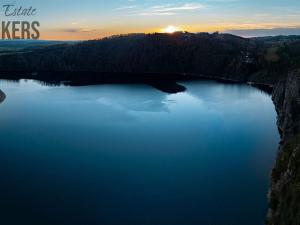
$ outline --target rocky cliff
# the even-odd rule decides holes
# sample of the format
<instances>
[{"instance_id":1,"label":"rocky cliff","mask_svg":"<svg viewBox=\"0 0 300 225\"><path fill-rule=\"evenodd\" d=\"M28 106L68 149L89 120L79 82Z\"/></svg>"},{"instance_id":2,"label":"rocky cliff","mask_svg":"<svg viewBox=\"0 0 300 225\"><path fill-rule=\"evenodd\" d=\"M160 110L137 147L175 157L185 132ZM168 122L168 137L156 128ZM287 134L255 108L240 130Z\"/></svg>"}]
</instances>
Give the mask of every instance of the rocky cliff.
<instances>
[{"instance_id":1,"label":"rocky cliff","mask_svg":"<svg viewBox=\"0 0 300 225\"><path fill-rule=\"evenodd\" d=\"M6 97L4 93L0 90L0 104L3 100L4 102L5 97Z\"/></svg>"},{"instance_id":2,"label":"rocky cliff","mask_svg":"<svg viewBox=\"0 0 300 225\"><path fill-rule=\"evenodd\" d=\"M300 224L300 71L295 71L290 73L287 79L278 83L274 90L273 99L278 115L278 126L281 136L282 141L281 141L276 162L273 169L271 177L271 184L269 194L269 210L266 225L296 225Z\"/></svg>"}]
</instances>

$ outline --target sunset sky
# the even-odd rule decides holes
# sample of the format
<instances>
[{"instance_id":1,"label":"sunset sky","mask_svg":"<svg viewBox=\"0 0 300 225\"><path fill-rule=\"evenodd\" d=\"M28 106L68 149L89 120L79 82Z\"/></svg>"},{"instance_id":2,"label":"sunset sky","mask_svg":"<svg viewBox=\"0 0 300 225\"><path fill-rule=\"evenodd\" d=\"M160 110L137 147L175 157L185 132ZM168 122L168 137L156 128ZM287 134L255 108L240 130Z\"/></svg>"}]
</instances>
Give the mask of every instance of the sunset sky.
<instances>
[{"instance_id":1,"label":"sunset sky","mask_svg":"<svg viewBox=\"0 0 300 225\"><path fill-rule=\"evenodd\" d=\"M193 32L212 31L229 32L244 36L248 36L284 34L300 34L300 0L203 0L198 1L194 0L187 1L179 0L150 0L146 1L136 0L56 0L47 1L35 0L18 0L4 1L1 2L1 20L8 21L12 20L39 21L41 24L41 39L51 39L76 40L93 39L120 33L160 32L166 27L171 25L181 30ZM28 7L32 6L37 9L37 15L32 17L4 17L2 5L12 3L18 6Z\"/></svg>"}]
</instances>

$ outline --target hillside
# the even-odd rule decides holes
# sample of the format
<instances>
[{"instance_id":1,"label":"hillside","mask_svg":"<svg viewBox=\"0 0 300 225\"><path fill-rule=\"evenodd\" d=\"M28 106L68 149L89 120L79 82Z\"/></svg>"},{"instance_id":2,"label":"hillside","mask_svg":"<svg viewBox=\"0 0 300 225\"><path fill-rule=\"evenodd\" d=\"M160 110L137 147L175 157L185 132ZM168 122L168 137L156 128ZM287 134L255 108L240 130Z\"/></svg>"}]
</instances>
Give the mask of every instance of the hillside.
<instances>
[{"instance_id":1,"label":"hillside","mask_svg":"<svg viewBox=\"0 0 300 225\"><path fill-rule=\"evenodd\" d=\"M6 55L0 58L0 71L26 71L30 73L66 71L73 72L83 71L88 72L96 72L100 74L91 76L90 73L85 74L80 78L85 79L101 80L103 74L111 73L135 73L142 74L149 73L170 74L193 74L209 76L222 77L239 80L245 80L247 76L255 71L255 66L252 59L248 59L255 51L255 45L252 45L250 40L227 34L212 34L202 33L198 34L184 33L177 33L172 35L164 34L140 34L116 36L99 40L87 41L72 45L57 45L34 50L29 52ZM69 80L78 79L78 75L72 74L66 77L62 74L54 79ZM45 78L48 75L38 75L39 80Z\"/></svg>"},{"instance_id":2,"label":"hillside","mask_svg":"<svg viewBox=\"0 0 300 225\"><path fill-rule=\"evenodd\" d=\"M283 79L288 71L300 66L300 38L296 36L285 36L247 39L228 34L188 33L179 32L174 34L136 34L115 36L107 38L76 43L55 43L50 44L46 42L43 47L39 41L35 46L19 49L0 56L0 71L5 78L32 78L44 80L94 82L116 82L133 79L142 79L148 74L158 74L158 79L162 79L166 76L175 75L185 75L189 74L214 78L219 78L244 82L249 81L274 85L278 80ZM21 45L18 41L14 46Z\"/></svg>"},{"instance_id":3,"label":"hillside","mask_svg":"<svg viewBox=\"0 0 300 225\"><path fill-rule=\"evenodd\" d=\"M278 114L278 127L280 131L282 140L278 152L278 156L273 169L271 179L271 185L269 195L269 210L267 222L268 225L277 225L281 224L288 225L293 225L300 224L300 100L300 71L295 71L290 73L287 79L282 81L277 84L273 94L273 98Z\"/></svg>"}]
</instances>

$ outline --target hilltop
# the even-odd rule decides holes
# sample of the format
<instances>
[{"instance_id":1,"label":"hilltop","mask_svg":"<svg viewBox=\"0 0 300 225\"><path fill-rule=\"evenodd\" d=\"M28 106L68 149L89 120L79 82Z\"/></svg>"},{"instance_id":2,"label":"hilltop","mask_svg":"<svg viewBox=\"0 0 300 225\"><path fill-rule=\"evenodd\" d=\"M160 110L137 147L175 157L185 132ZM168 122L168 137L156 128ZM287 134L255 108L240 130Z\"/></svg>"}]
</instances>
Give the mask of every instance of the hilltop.
<instances>
[{"instance_id":1,"label":"hilltop","mask_svg":"<svg viewBox=\"0 0 300 225\"><path fill-rule=\"evenodd\" d=\"M285 36L247 39L229 34L210 33L196 33L179 32L172 34L137 34L113 36L106 38L75 43L56 43L40 42L39 45L30 47L19 49L0 56L0 70L7 79L10 74L2 72L10 72L15 73L13 78L31 78L49 80L92 81L99 82L124 80L134 78L142 78L148 74L158 74L158 78L162 79L166 76L175 75L192 75L232 80L244 82L249 81L270 84L274 84L285 76L283 72L300 66L300 38L296 36ZM21 77L19 72L23 72Z\"/></svg>"}]
</instances>

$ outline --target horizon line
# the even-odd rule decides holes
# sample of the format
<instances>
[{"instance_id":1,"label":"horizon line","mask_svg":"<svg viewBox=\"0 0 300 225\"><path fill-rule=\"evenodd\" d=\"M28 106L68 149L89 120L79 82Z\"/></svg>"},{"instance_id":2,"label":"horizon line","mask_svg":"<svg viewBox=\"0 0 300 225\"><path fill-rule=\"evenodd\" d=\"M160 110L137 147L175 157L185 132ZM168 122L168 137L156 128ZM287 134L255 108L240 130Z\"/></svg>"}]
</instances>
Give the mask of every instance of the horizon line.
<instances>
[{"instance_id":1,"label":"horizon line","mask_svg":"<svg viewBox=\"0 0 300 225\"><path fill-rule=\"evenodd\" d=\"M164 34L169 35L173 35L177 33L202 34L200 33L205 34L205 33L212 34L216 33L223 34L227 34L247 39L255 38L272 37L277 37L281 36L285 37L294 36L300 36L300 32L299 34L287 34L281 33L283 34L278 34L254 35L252 36L235 34L235 33L244 32L255 30L266 30L264 29L254 29L246 30L243 29L239 30L229 30L225 32L213 31L215 32L201 31L197 32L181 31L177 31L173 33L159 32L152 32L146 33L140 32L124 33L109 35L97 38L89 39L80 39L76 40L72 39L46 39L48 38L42 39L0 39L0 41L47 41L56 42L54 41L61 42L79 42L84 41L101 40L107 38L111 38L119 36L120 36L139 35L137 34L143 35ZM272 29L267 29L270 30L274 30Z\"/></svg>"}]
</instances>

